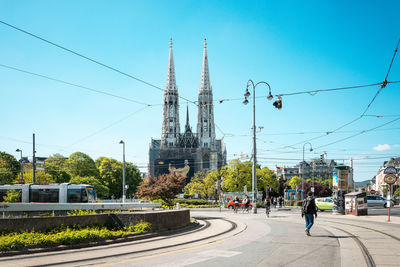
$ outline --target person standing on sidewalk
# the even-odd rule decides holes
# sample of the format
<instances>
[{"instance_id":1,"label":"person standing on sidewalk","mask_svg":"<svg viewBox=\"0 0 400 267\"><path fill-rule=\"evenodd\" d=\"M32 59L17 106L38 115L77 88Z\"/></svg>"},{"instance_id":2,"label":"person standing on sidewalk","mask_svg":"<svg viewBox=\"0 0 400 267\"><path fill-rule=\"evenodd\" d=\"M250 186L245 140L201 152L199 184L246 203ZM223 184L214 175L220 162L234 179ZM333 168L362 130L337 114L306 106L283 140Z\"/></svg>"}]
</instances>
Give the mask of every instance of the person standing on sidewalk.
<instances>
[{"instance_id":1,"label":"person standing on sidewalk","mask_svg":"<svg viewBox=\"0 0 400 267\"><path fill-rule=\"evenodd\" d=\"M315 202L315 198L314 200L313 195L311 191L310 193L309 191L308 196L304 201L302 209L302 217L305 217L306 228L305 231L307 236L311 236L310 232L310 228L313 226L314 222L314 214L316 219L317 217L317 208Z\"/></svg>"}]
</instances>

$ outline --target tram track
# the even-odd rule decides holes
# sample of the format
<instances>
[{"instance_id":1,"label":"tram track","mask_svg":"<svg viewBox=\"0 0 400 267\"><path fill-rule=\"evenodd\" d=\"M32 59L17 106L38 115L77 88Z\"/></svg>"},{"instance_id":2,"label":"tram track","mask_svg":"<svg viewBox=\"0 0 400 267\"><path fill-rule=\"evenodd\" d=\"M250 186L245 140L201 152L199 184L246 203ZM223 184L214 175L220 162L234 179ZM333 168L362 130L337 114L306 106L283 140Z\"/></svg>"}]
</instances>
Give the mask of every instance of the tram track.
<instances>
[{"instance_id":1,"label":"tram track","mask_svg":"<svg viewBox=\"0 0 400 267\"><path fill-rule=\"evenodd\" d=\"M365 262L368 267L373 267L377 266L373 257L367 247L361 239L360 237L353 233L348 230L349 229L346 230L340 227L331 225L325 225L325 226L333 228L345 233L355 241L360 249L364 257ZM321 220L321 222L324 222L332 224L338 224L367 230L378 233L400 242L400 238L386 232L376 229L369 227L341 222L336 221L332 220Z\"/></svg>"},{"instance_id":2,"label":"tram track","mask_svg":"<svg viewBox=\"0 0 400 267\"><path fill-rule=\"evenodd\" d=\"M95 264L106 264L105 260L109 258L116 257L132 256L132 258L139 257L143 255L149 256L156 255L161 252L167 250L171 251L178 250L183 246L190 246L195 247L199 242L202 244L211 244L217 242L223 242L223 236L228 233L234 231L239 226L234 222L225 218L213 217L202 217L194 217L198 220L203 222L204 226L193 231L187 231L183 233L175 234L171 234L162 238L145 240L133 243L131 242L115 245L110 245L110 249L115 249L121 247L125 247L126 250L129 246L133 246L133 251L113 253L106 255L101 255L96 257L82 258L66 261L65 259L52 262L47 262L46 266L64 265L68 265L68 264L77 266L82 265L87 265L88 262L95 262ZM134 247L145 243L161 241L168 239L183 237L194 233L198 234L212 226L212 220L221 220L228 223L228 228L220 232L200 238L193 239L188 241L175 243L174 244L166 245L144 249L134 250ZM51 253L50 257L65 255L66 254L79 256L78 253L98 253L107 248L107 246L103 246L99 247L94 247L83 250L69 250L57 253ZM41 258L44 256L37 254L35 255L22 255L22 257L16 258L4 258L0 260L9 263L16 262L19 260L34 260L37 258ZM39 264L37 265L29 265L32 266L43 266L43 264ZM243 228L240 232L244 231L247 228Z\"/></svg>"}]
</instances>

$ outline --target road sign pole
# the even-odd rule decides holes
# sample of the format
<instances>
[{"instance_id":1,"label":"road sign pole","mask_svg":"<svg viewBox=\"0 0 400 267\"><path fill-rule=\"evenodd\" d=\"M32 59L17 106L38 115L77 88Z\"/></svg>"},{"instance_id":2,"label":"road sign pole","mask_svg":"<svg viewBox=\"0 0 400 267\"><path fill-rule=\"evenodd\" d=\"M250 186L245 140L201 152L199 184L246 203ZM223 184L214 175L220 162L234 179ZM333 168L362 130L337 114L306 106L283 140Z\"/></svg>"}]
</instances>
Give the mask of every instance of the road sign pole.
<instances>
[{"instance_id":1,"label":"road sign pole","mask_svg":"<svg viewBox=\"0 0 400 267\"><path fill-rule=\"evenodd\" d=\"M390 183L389 185L389 198L388 205L389 203L388 212L388 222L390 222L390 213L391 199L391 187L392 187Z\"/></svg>"}]
</instances>

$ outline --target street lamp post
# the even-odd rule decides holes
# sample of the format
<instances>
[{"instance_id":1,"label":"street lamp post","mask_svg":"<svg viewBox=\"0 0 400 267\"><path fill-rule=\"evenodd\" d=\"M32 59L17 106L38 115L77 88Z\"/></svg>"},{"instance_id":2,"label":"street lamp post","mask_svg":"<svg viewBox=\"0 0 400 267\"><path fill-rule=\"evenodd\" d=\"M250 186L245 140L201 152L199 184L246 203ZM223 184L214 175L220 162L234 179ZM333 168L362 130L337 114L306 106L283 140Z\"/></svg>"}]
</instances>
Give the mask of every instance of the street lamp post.
<instances>
[{"instance_id":1,"label":"street lamp post","mask_svg":"<svg viewBox=\"0 0 400 267\"><path fill-rule=\"evenodd\" d=\"M303 160L301 164L301 168L302 172L301 171L302 180L301 178L302 184L302 202L304 199L304 155L305 145L307 145L307 143L310 147L310 152L314 150L313 149L311 143L307 142L305 144L304 142L303 149Z\"/></svg>"},{"instance_id":2,"label":"street lamp post","mask_svg":"<svg viewBox=\"0 0 400 267\"><path fill-rule=\"evenodd\" d=\"M256 134L255 113L255 88L260 84L265 84L268 86L269 90L269 94L267 97L268 100L271 100L273 97L271 93L271 88L269 84L267 82L261 81L255 84L251 79L247 83L246 90L245 95L244 93L245 99L242 103L246 105L248 104L247 96L248 97L251 95L248 89L251 86L253 89L253 123L252 127L253 133L253 155L252 176L252 190L253 194L252 198L253 202L253 214L257 213L257 207L256 203L257 199L257 187L256 166L256 162L257 164L256 155Z\"/></svg>"},{"instance_id":3,"label":"street lamp post","mask_svg":"<svg viewBox=\"0 0 400 267\"><path fill-rule=\"evenodd\" d=\"M21 168L20 166L21 170L21 180L23 180L23 163L22 150L20 149L16 149L16 152L20 152L21 157L20 162Z\"/></svg>"},{"instance_id":4,"label":"street lamp post","mask_svg":"<svg viewBox=\"0 0 400 267\"><path fill-rule=\"evenodd\" d=\"M122 140L118 143L123 145L123 188L122 203L125 203L126 196L125 181L125 142Z\"/></svg>"}]
</instances>

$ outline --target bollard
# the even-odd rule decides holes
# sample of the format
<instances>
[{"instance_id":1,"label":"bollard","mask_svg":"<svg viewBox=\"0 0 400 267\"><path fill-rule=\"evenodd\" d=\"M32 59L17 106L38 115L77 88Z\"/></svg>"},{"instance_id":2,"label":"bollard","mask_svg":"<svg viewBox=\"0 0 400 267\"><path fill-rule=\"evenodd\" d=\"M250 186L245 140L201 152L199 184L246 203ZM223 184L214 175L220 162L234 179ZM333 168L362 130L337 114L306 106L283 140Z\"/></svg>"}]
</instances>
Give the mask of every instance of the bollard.
<instances>
[{"instance_id":1,"label":"bollard","mask_svg":"<svg viewBox=\"0 0 400 267\"><path fill-rule=\"evenodd\" d=\"M180 203L176 203L176 209L180 209Z\"/></svg>"}]
</instances>

